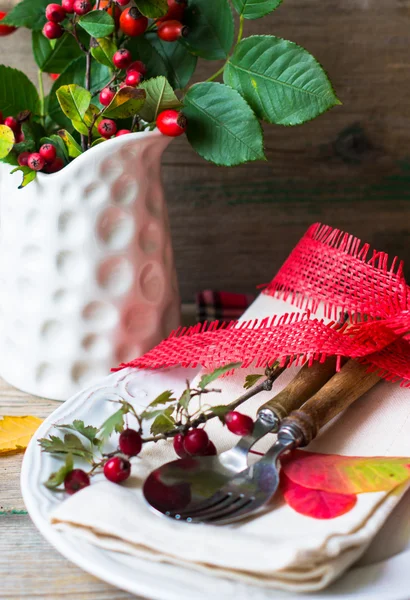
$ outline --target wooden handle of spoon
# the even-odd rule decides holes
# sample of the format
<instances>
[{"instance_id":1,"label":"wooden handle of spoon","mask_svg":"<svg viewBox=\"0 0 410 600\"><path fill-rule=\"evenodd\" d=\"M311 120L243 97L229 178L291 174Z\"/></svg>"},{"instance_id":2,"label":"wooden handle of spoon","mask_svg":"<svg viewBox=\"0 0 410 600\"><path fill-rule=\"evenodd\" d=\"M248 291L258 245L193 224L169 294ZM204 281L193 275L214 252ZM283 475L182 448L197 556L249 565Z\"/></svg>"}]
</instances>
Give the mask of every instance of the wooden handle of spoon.
<instances>
[{"instance_id":1,"label":"wooden handle of spoon","mask_svg":"<svg viewBox=\"0 0 410 600\"><path fill-rule=\"evenodd\" d=\"M316 436L320 429L374 386L381 378L375 373L367 372L368 367L350 359L321 389L304 404L300 410L294 412L282 422L282 426L296 424L303 433L304 441L303 445L309 444Z\"/></svg>"},{"instance_id":2,"label":"wooden handle of spoon","mask_svg":"<svg viewBox=\"0 0 410 600\"><path fill-rule=\"evenodd\" d=\"M326 383L336 372L336 357L330 357L323 363L315 362L310 367L306 363L288 385L280 392L276 396L260 407L259 412L265 409L272 410L281 422L286 417L293 411L298 409L312 396L322 388Z\"/></svg>"}]
</instances>

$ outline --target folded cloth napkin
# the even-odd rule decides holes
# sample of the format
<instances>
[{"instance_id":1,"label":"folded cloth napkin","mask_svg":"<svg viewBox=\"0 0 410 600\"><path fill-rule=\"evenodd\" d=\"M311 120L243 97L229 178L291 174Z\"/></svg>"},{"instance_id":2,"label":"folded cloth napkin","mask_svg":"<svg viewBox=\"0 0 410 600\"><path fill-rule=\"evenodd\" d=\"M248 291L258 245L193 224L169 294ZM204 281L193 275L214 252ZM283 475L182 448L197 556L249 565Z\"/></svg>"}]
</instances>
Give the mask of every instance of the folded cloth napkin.
<instances>
[{"instance_id":1,"label":"folded cloth napkin","mask_svg":"<svg viewBox=\"0 0 410 600\"><path fill-rule=\"evenodd\" d=\"M376 492L360 494L354 508L342 516L329 520L319 520L299 514L282 501L278 492L268 511L252 519L227 526L195 526L161 518L150 512L143 499L141 489L144 479L152 469L166 461L176 459L170 442L161 442L144 448L140 458L133 460L133 474L126 485L119 486L101 480L62 502L50 516L57 529L73 533L80 538L107 549L126 553L154 561L171 563L214 575L262 586L294 591L312 591L322 589L335 579L363 554L409 486L403 485L392 492ZM406 434L410 421L410 390L391 383L381 382L325 428L308 449L316 452L360 456L410 456L410 436ZM237 370L235 375L217 380L223 394L209 394L206 401L212 404L226 403L242 394L245 375L256 371L251 368ZM246 319L290 312L296 309L285 302L262 294L244 314ZM273 392L260 394L240 408L254 417L259 406L278 392L294 377L297 367L291 367L275 382ZM214 419L207 424L207 431L220 452L231 446L238 440ZM163 390L168 389L170 376L184 380L184 369L156 373L155 377L163 379ZM266 449L275 439L270 434L262 443L261 449ZM147 403L154 398L148 396Z\"/></svg>"}]
</instances>

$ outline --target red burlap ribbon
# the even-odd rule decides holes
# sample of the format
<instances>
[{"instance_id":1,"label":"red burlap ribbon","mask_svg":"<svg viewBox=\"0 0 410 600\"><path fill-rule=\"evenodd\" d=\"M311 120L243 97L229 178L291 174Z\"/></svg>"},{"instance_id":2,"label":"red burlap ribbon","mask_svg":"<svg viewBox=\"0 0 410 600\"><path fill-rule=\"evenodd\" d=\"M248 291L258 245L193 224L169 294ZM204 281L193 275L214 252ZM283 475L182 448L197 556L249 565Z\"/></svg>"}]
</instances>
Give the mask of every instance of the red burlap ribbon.
<instances>
[{"instance_id":1,"label":"red burlap ribbon","mask_svg":"<svg viewBox=\"0 0 410 600\"><path fill-rule=\"evenodd\" d=\"M305 308L305 313L292 313L279 318L273 317L224 325L217 322L180 329L143 356L119 367L158 368L180 365L185 367L201 365L209 370L233 362L241 362L243 367L260 367L278 360L290 359L289 364L301 364L306 361L323 360L331 354L359 359L388 380L402 381L404 385L410 385L410 342L406 339L410 329L410 289L403 278L403 265L396 257L391 263L386 253L374 251L351 235L321 224L311 226L292 252L276 276L265 288L263 293L284 299L300 308ZM334 321L326 322L314 316L320 304L324 304L326 316Z\"/></svg>"}]
</instances>

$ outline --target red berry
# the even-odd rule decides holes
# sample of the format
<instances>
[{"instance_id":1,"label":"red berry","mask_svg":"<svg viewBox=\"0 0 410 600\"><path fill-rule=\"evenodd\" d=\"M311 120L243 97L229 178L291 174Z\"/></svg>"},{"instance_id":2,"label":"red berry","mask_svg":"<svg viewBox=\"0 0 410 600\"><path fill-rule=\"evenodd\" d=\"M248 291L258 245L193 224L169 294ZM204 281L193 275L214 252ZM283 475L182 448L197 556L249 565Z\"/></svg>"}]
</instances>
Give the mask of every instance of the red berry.
<instances>
[{"instance_id":1,"label":"red berry","mask_svg":"<svg viewBox=\"0 0 410 600\"><path fill-rule=\"evenodd\" d=\"M127 73L130 71L136 71L142 74L142 75L146 75L147 71L147 68L145 64L141 61L137 60L132 62L127 69Z\"/></svg>"},{"instance_id":2,"label":"red berry","mask_svg":"<svg viewBox=\"0 0 410 600\"><path fill-rule=\"evenodd\" d=\"M67 13L73 13L74 11L74 0L62 0L62 7L65 11Z\"/></svg>"},{"instance_id":3,"label":"red berry","mask_svg":"<svg viewBox=\"0 0 410 600\"><path fill-rule=\"evenodd\" d=\"M121 452L129 456L135 456L139 454L142 448L142 441L140 433L135 430L128 428L123 431L120 435L119 440L119 448Z\"/></svg>"},{"instance_id":4,"label":"red berry","mask_svg":"<svg viewBox=\"0 0 410 600\"><path fill-rule=\"evenodd\" d=\"M100 92L99 98L100 102L103 106L107 106L110 104L113 99L115 95L115 91L113 88L107 87Z\"/></svg>"},{"instance_id":5,"label":"red berry","mask_svg":"<svg viewBox=\"0 0 410 600\"><path fill-rule=\"evenodd\" d=\"M6 36L16 31L15 27L5 25L1 25L1 22L7 14L8 13L4 12L0 11L0 36Z\"/></svg>"},{"instance_id":6,"label":"red berry","mask_svg":"<svg viewBox=\"0 0 410 600\"><path fill-rule=\"evenodd\" d=\"M212 456L217 455L217 451L215 446L213 442L210 440L207 447L205 452L201 455L204 456Z\"/></svg>"},{"instance_id":7,"label":"red berry","mask_svg":"<svg viewBox=\"0 0 410 600\"><path fill-rule=\"evenodd\" d=\"M56 39L60 38L63 34L63 30L61 26L57 23L56 23L49 21L44 25L43 30L43 34L49 39Z\"/></svg>"},{"instance_id":8,"label":"red berry","mask_svg":"<svg viewBox=\"0 0 410 600\"><path fill-rule=\"evenodd\" d=\"M21 166L27 166L28 164L28 158L29 158L31 153L26 151L21 153L18 156L18 164Z\"/></svg>"},{"instance_id":9,"label":"red berry","mask_svg":"<svg viewBox=\"0 0 410 600\"><path fill-rule=\"evenodd\" d=\"M28 159L27 165L33 170L38 171L39 171L44 168L45 164L44 160L39 153L31 153Z\"/></svg>"},{"instance_id":10,"label":"red berry","mask_svg":"<svg viewBox=\"0 0 410 600\"><path fill-rule=\"evenodd\" d=\"M119 483L125 480L129 477L131 470L131 465L129 461L125 459L118 457L113 457L106 462L104 466L104 474L106 478L110 481L115 483Z\"/></svg>"},{"instance_id":11,"label":"red berry","mask_svg":"<svg viewBox=\"0 0 410 600\"><path fill-rule=\"evenodd\" d=\"M116 3L121 6L126 6L129 2L129 0L115 0Z\"/></svg>"},{"instance_id":12,"label":"red berry","mask_svg":"<svg viewBox=\"0 0 410 600\"><path fill-rule=\"evenodd\" d=\"M50 73L48 74L50 78L54 81L58 79L60 75L61 74L52 73Z\"/></svg>"},{"instance_id":13,"label":"red berry","mask_svg":"<svg viewBox=\"0 0 410 600\"><path fill-rule=\"evenodd\" d=\"M46 164L44 168L44 172L51 174L57 172L63 168L64 166L64 162L61 158L57 156L54 161L50 164Z\"/></svg>"},{"instance_id":14,"label":"red berry","mask_svg":"<svg viewBox=\"0 0 410 600\"><path fill-rule=\"evenodd\" d=\"M58 4L49 4L46 8L46 12L45 12L47 20L53 22L58 23L62 21L66 18L66 12L62 6Z\"/></svg>"},{"instance_id":15,"label":"red berry","mask_svg":"<svg viewBox=\"0 0 410 600\"><path fill-rule=\"evenodd\" d=\"M132 133L131 130L127 129L122 129L117 132L115 137L119 137L127 134Z\"/></svg>"},{"instance_id":16,"label":"red berry","mask_svg":"<svg viewBox=\"0 0 410 600\"><path fill-rule=\"evenodd\" d=\"M114 66L120 69L125 69L131 64L132 60L132 56L130 51L126 49L123 48L115 52L112 59Z\"/></svg>"},{"instance_id":17,"label":"red berry","mask_svg":"<svg viewBox=\"0 0 410 600\"><path fill-rule=\"evenodd\" d=\"M254 423L252 419L248 416L236 411L230 411L225 417L225 422L229 430L233 433L237 435L244 436L249 435L253 432Z\"/></svg>"},{"instance_id":18,"label":"red berry","mask_svg":"<svg viewBox=\"0 0 410 600\"><path fill-rule=\"evenodd\" d=\"M174 437L173 442L173 446L176 453L180 458L185 458L189 456L187 452L185 451L183 443L184 441L184 435L182 434L178 434Z\"/></svg>"},{"instance_id":19,"label":"red berry","mask_svg":"<svg viewBox=\"0 0 410 600\"><path fill-rule=\"evenodd\" d=\"M148 24L148 19L140 13L138 9L134 7L131 7L124 10L121 15L120 20L120 26L125 35L130 37L134 37L142 35L146 31Z\"/></svg>"},{"instance_id":20,"label":"red berry","mask_svg":"<svg viewBox=\"0 0 410 600\"><path fill-rule=\"evenodd\" d=\"M139 85L143 78L143 74L137 71L127 71L125 82L127 86L135 87Z\"/></svg>"},{"instance_id":21,"label":"red berry","mask_svg":"<svg viewBox=\"0 0 410 600\"><path fill-rule=\"evenodd\" d=\"M185 116L181 113L173 109L169 109L160 113L157 118L156 124L161 133L168 136L175 137L182 135L186 131L187 125L187 120Z\"/></svg>"},{"instance_id":22,"label":"red berry","mask_svg":"<svg viewBox=\"0 0 410 600\"><path fill-rule=\"evenodd\" d=\"M116 134L117 130L117 127L114 121L110 119L103 119L98 126L98 131L102 137L107 138L107 139L111 137Z\"/></svg>"},{"instance_id":23,"label":"red berry","mask_svg":"<svg viewBox=\"0 0 410 600\"><path fill-rule=\"evenodd\" d=\"M189 29L177 20L171 20L163 22L158 26L157 31L157 35L161 40L169 42L173 42L177 40L182 37L186 37L189 33Z\"/></svg>"},{"instance_id":24,"label":"red berry","mask_svg":"<svg viewBox=\"0 0 410 600\"><path fill-rule=\"evenodd\" d=\"M118 27L121 14L121 10L117 4L111 4L111 0L101 0L99 8L101 10L105 10L109 15L113 17L116 25ZM96 3L93 8L93 11L97 9Z\"/></svg>"},{"instance_id":25,"label":"red berry","mask_svg":"<svg viewBox=\"0 0 410 600\"><path fill-rule=\"evenodd\" d=\"M92 7L91 2L88 1L90 0L75 0L73 4L73 9L76 14L80 15L84 15L91 11Z\"/></svg>"},{"instance_id":26,"label":"red berry","mask_svg":"<svg viewBox=\"0 0 410 600\"><path fill-rule=\"evenodd\" d=\"M195 429L188 432L185 436L183 442L183 447L185 451L190 455L202 455L206 451L208 446L209 440L208 436L205 430L201 429Z\"/></svg>"},{"instance_id":27,"label":"red berry","mask_svg":"<svg viewBox=\"0 0 410 600\"><path fill-rule=\"evenodd\" d=\"M14 133L18 133L20 131L20 127L19 124L15 118L11 116L7 117L6 117L4 121L4 125L8 126L11 130L12 129Z\"/></svg>"},{"instance_id":28,"label":"red berry","mask_svg":"<svg viewBox=\"0 0 410 600\"><path fill-rule=\"evenodd\" d=\"M187 4L185 0L168 0L168 10L167 14L159 19L157 19L157 24L166 21L173 20L182 21Z\"/></svg>"},{"instance_id":29,"label":"red berry","mask_svg":"<svg viewBox=\"0 0 410 600\"><path fill-rule=\"evenodd\" d=\"M46 143L41 146L39 150L39 153L46 163L53 163L56 158L56 154L57 155L55 146L49 143Z\"/></svg>"},{"instance_id":30,"label":"red berry","mask_svg":"<svg viewBox=\"0 0 410 600\"><path fill-rule=\"evenodd\" d=\"M66 475L64 482L64 486L67 493L71 495L84 488L90 485L90 479L87 473L80 469L74 469Z\"/></svg>"}]
</instances>

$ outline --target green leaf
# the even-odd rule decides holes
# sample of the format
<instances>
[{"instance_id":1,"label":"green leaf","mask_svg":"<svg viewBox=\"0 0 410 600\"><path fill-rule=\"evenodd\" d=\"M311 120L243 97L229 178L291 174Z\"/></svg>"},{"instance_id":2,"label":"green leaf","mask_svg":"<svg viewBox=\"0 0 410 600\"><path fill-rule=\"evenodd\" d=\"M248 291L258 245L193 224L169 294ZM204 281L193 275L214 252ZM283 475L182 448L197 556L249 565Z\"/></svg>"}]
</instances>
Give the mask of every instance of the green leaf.
<instances>
[{"instance_id":1,"label":"green leaf","mask_svg":"<svg viewBox=\"0 0 410 600\"><path fill-rule=\"evenodd\" d=\"M35 179L37 175L37 172L32 170L27 166L18 166L18 167L12 170L11 173L12 174L16 172L21 171L23 175L23 178L21 183L17 189L21 189L25 187Z\"/></svg>"},{"instance_id":2,"label":"green leaf","mask_svg":"<svg viewBox=\"0 0 410 600\"><path fill-rule=\"evenodd\" d=\"M210 409L211 413L218 417L220 421L224 424L225 422L224 417L225 419L226 414L232 410L232 409L225 405L219 405L215 406Z\"/></svg>"},{"instance_id":3,"label":"green leaf","mask_svg":"<svg viewBox=\"0 0 410 600\"><path fill-rule=\"evenodd\" d=\"M146 94L146 100L139 112L140 116L145 120L149 122L155 121L156 118L159 113L166 109L175 108L182 106L181 103L176 96L171 86L165 77L161 76L144 81L139 88L145 90Z\"/></svg>"},{"instance_id":4,"label":"green leaf","mask_svg":"<svg viewBox=\"0 0 410 600\"><path fill-rule=\"evenodd\" d=\"M91 93L83 87L75 84L65 86L61 86L57 91L57 97L63 112L71 120L82 121L91 103Z\"/></svg>"},{"instance_id":5,"label":"green leaf","mask_svg":"<svg viewBox=\"0 0 410 600\"><path fill-rule=\"evenodd\" d=\"M13 148L15 140L14 134L11 128L5 125L0 125L0 158L3 158L7 156Z\"/></svg>"},{"instance_id":6,"label":"green leaf","mask_svg":"<svg viewBox=\"0 0 410 600\"><path fill-rule=\"evenodd\" d=\"M60 486L64 481L66 477L73 469L74 465L73 458L71 454L67 454L66 458L65 463L57 472L52 473L48 479L44 484L48 489L54 490Z\"/></svg>"},{"instance_id":7,"label":"green leaf","mask_svg":"<svg viewBox=\"0 0 410 600\"><path fill-rule=\"evenodd\" d=\"M248 19L255 19L263 17L275 10L282 2L282 0L232 0L233 5L237 12L245 18Z\"/></svg>"},{"instance_id":8,"label":"green leaf","mask_svg":"<svg viewBox=\"0 0 410 600\"><path fill-rule=\"evenodd\" d=\"M231 363L216 369L212 373L206 374L202 376L200 381L198 387L203 390L211 383L217 379L222 375L232 370L240 367L242 363Z\"/></svg>"},{"instance_id":9,"label":"green leaf","mask_svg":"<svg viewBox=\"0 0 410 600\"><path fill-rule=\"evenodd\" d=\"M33 152L36 148L38 140L35 134L36 124L30 120L26 120L21 124L22 131L24 135L24 141L18 143L14 145L14 149L17 154L28 151Z\"/></svg>"},{"instance_id":10,"label":"green leaf","mask_svg":"<svg viewBox=\"0 0 410 600\"><path fill-rule=\"evenodd\" d=\"M79 433L89 440L94 445L98 432L98 428L91 426L86 426L82 420L74 420L72 424L65 424L57 425L58 428L73 431Z\"/></svg>"},{"instance_id":11,"label":"green leaf","mask_svg":"<svg viewBox=\"0 0 410 600\"><path fill-rule=\"evenodd\" d=\"M162 58L166 66L167 72L167 78L169 82L174 89L183 89L189 82L196 68L198 57L189 52L185 46L177 41L172 43L163 41L156 35L148 40L158 52Z\"/></svg>"},{"instance_id":12,"label":"green leaf","mask_svg":"<svg viewBox=\"0 0 410 600\"><path fill-rule=\"evenodd\" d=\"M93 129L92 131L93 135L98 135L98 126L101 121L103 117L101 116L97 117L95 121L94 118L100 111L98 107L92 104L91 104L84 116L83 120L73 120L72 124L79 133L83 135L88 135L88 131L92 124L94 122Z\"/></svg>"},{"instance_id":13,"label":"green leaf","mask_svg":"<svg viewBox=\"0 0 410 600\"><path fill-rule=\"evenodd\" d=\"M166 432L174 428L175 423L175 419L171 416L174 409L173 407L169 407L162 412L162 413L157 416L151 426L150 432L151 430L152 435L157 435Z\"/></svg>"},{"instance_id":14,"label":"green leaf","mask_svg":"<svg viewBox=\"0 0 410 600\"><path fill-rule=\"evenodd\" d=\"M145 102L146 94L143 89L127 86L118 90L110 104L104 112L104 118L119 119L131 117L138 113Z\"/></svg>"},{"instance_id":15,"label":"green leaf","mask_svg":"<svg viewBox=\"0 0 410 600\"><path fill-rule=\"evenodd\" d=\"M146 77L149 78L161 75L167 76L167 68L164 60L157 50L156 50L146 38L141 36L139 37L131 38L126 41L124 45L132 54L144 63L147 69Z\"/></svg>"},{"instance_id":16,"label":"green leaf","mask_svg":"<svg viewBox=\"0 0 410 600\"><path fill-rule=\"evenodd\" d=\"M193 85L188 91L184 99L184 113L188 119L187 137L190 143L200 156L218 165L233 166L249 161L264 159L263 140L262 129L254 113L240 94L231 88L222 84L207 82Z\"/></svg>"},{"instance_id":17,"label":"green leaf","mask_svg":"<svg viewBox=\"0 0 410 600\"><path fill-rule=\"evenodd\" d=\"M205 59L210 60L226 59L233 44L234 38L234 20L228 0L192 0L185 12L184 23L189 29L189 35L180 42L185 44L192 53Z\"/></svg>"},{"instance_id":18,"label":"green leaf","mask_svg":"<svg viewBox=\"0 0 410 600\"><path fill-rule=\"evenodd\" d=\"M8 164L12 166L18 166L18 163L17 156L14 152L11 152L5 157L1 159L0 158L0 163Z\"/></svg>"},{"instance_id":19,"label":"green leaf","mask_svg":"<svg viewBox=\"0 0 410 600\"><path fill-rule=\"evenodd\" d=\"M107 139L102 137L101 137L99 138L98 138L92 142L91 147L97 146L98 145L108 140Z\"/></svg>"},{"instance_id":20,"label":"green leaf","mask_svg":"<svg viewBox=\"0 0 410 600\"><path fill-rule=\"evenodd\" d=\"M129 411L124 407L122 407L107 419L102 425L99 429L98 433L99 433L98 437L102 442L106 440L115 432L119 433L123 431L124 427L124 415Z\"/></svg>"},{"instance_id":21,"label":"green leaf","mask_svg":"<svg viewBox=\"0 0 410 600\"><path fill-rule=\"evenodd\" d=\"M66 33L60 38L56 40L54 44L47 39L41 32L35 31L32 34L32 42L34 57L38 66L43 72L52 73L60 73L77 57L82 56L82 52L72 35Z\"/></svg>"},{"instance_id":22,"label":"green leaf","mask_svg":"<svg viewBox=\"0 0 410 600\"><path fill-rule=\"evenodd\" d=\"M239 91L260 119L273 123L284 125L297 125L313 119L330 108L340 103L325 72L317 60L304 49L291 42L272 36L252 36L241 41L228 61L224 73L224 82Z\"/></svg>"},{"instance_id":23,"label":"green leaf","mask_svg":"<svg viewBox=\"0 0 410 600\"><path fill-rule=\"evenodd\" d=\"M82 152L81 146L77 142L70 133L65 130L59 130L58 135L64 143L69 157L74 158L78 157Z\"/></svg>"},{"instance_id":24,"label":"green leaf","mask_svg":"<svg viewBox=\"0 0 410 600\"><path fill-rule=\"evenodd\" d=\"M94 10L80 17L78 24L90 35L96 38L104 37L113 33L115 29L114 19L105 10Z\"/></svg>"},{"instance_id":25,"label":"green leaf","mask_svg":"<svg viewBox=\"0 0 410 600\"><path fill-rule=\"evenodd\" d=\"M255 385L259 379L263 377L263 375L261 374L252 374L246 376L244 385L242 386L246 389L249 389Z\"/></svg>"},{"instance_id":26,"label":"green leaf","mask_svg":"<svg viewBox=\"0 0 410 600\"><path fill-rule=\"evenodd\" d=\"M39 110L39 97L35 87L25 74L18 70L2 65L0 65L0 109L4 116L15 115L22 111L28 110L36 115Z\"/></svg>"},{"instance_id":27,"label":"green leaf","mask_svg":"<svg viewBox=\"0 0 410 600\"><path fill-rule=\"evenodd\" d=\"M52 435L48 438L43 438L39 440L39 443L43 450L43 451L54 454L70 454L81 457L88 461L92 461L93 455L91 451L85 447L81 440L75 435L71 433L67 433L63 439Z\"/></svg>"},{"instance_id":28,"label":"green leaf","mask_svg":"<svg viewBox=\"0 0 410 600\"><path fill-rule=\"evenodd\" d=\"M2 24L18 27L26 27L33 30L41 30L46 22L47 20L45 14L46 7L49 3L49 0L22 0L12 9L2 21Z\"/></svg>"},{"instance_id":29,"label":"green leaf","mask_svg":"<svg viewBox=\"0 0 410 600\"><path fill-rule=\"evenodd\" d=\"M191 389L187 388L182 394L179 399L178 401L178 405L182 407L186 410L187 410L191 399Z\"/></svg>"},{"instance_id":30,"label":"green leaf","mask_svg":"<svg viewBox=\"0 0 410 600\"><path fill-rule=\"evenodd\" d=\"M163 392L148 405L149 409L150 408L157 406L164 405L169 403L175 401L175 398L173 396L173 392L169 390Z\"/></svg>"},{"instance_id":31,"label":"green leaf","mask_svg":"<svg viewBox=\"0 0 410 600\"><path fill-rule=\"evenodd\" d=\"M145 16L149 18L156 18L164 16L168 11L168 5L167 0L135 0L135 3L139 11Z\"/></svg>"},{"instance_id":32,"label":"green leaf","mask_svg":"<svg viewBox=\"0 0 410 600\"><path fill-rule=\"evenodd\" d=\"M100 63L112 69L113 65L112 60L113 56L117 49L116 44L109 38L100 38L95 40L91 48L91 53L94 59Z\"/></svg>"},{"instance_id":33,"label":"green leaf","mask_svg":"<svg viewBox=\"0 0 410 600\"><path fill-rule=\"evenodd\" d=\"M72 123L64 114L61 109L58 101L56 93L59 88L64 85L75 84L82 86L85 84L85 75L86 61L85 57L81 56L73 61L62 73L57 81L55 81L50 92L48 104L48 113L50 118L60 126L72 132ZM92 60L91 69L91 92L93 95L107 84L111 78L111 71L106 66Z\"/></svg>"}]
</instances>

